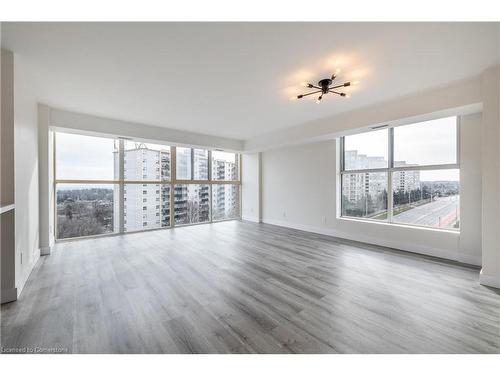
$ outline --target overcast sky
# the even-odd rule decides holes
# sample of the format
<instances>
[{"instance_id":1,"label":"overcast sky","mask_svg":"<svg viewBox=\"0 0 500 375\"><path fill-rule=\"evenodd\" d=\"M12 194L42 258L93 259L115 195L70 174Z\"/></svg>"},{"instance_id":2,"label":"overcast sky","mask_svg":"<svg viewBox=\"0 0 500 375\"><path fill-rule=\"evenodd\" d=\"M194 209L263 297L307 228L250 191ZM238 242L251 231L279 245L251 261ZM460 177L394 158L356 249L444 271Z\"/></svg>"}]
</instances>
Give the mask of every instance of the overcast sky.
<instances>
[{"instance_id":1,"label":"overcast sky","mask_svg":"<svg viewBox=\"0 0 500 375\"><path fill-rule=\"evenodd\" d=\"M456 117L450 117L441 119L423 122L394 128L394 161L405 161L409 164L430 165L456 163ZM388 157L388 130L384 129L346 137L345 144L346 151L355 150L368 156L383 156L387 161ZM431 181L436 180L458 180L458 170L441 170L439 171L421 172L421 180Z\"/></svg>"},{"instance_id":2,"label":"overcast sky","mask_svg":"<svg viewBox=\"0 0 500 375\"><path fill-rule=\"evenodd\" d=\"M81 179L104 180L112 180L114 177L114 161L113 152L115 151L114 140L109 138L92 137L65 133L57 133L56 138L56 167L57 179Z\"/></svg>"},{"instance_id":3,"label":"overcast sky","mask_svg":"<svg viewBox=\"0 0 500 375\"><path fill-rule=\"evenodd\" d=\"M118 147L118 141L110 138L105 138L65 133L56 133L56 167L57 179L78 179L101 180L113 180L114 176L114 152ZM235 154L221 151L212 151L213 157L218 160L235 161ZM158 144L144 143L148 148L158 150L169 149L169 146ZM131 149L136 147L141 142L125 141L125 149ZM82 185L64 185L64 188L81 188Z\"/></svg>"}]
</instances>

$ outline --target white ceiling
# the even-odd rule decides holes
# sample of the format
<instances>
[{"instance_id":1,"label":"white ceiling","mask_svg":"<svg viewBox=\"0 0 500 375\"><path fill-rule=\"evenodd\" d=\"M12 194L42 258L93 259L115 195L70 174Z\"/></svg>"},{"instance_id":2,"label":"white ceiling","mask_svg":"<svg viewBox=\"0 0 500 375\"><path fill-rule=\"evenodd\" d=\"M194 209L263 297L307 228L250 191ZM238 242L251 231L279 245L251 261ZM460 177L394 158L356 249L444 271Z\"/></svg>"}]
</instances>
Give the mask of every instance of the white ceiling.
<instances>
[{"instance_id":1,"label":"white ceiling","mask_svg":"<svg viewBox=\"0 0 500 375\"><path fill-rule=\"evenodd\" d=\"M2 47L10 49L31 63L42 86L40 100L54 107L106 117L231 138L246 140L266 133L445 84L478 74L488 67L499 63L498 50L498 25L489 23L207 23L2 23ZM340 79L359 80L360 84L354 88L350 99L328 96L319 106L312 101L290 101L289 97L301 90L299 83L305 80L316 81L331 74L336 67L343 69Z\"/></svg>"}]
</instances>

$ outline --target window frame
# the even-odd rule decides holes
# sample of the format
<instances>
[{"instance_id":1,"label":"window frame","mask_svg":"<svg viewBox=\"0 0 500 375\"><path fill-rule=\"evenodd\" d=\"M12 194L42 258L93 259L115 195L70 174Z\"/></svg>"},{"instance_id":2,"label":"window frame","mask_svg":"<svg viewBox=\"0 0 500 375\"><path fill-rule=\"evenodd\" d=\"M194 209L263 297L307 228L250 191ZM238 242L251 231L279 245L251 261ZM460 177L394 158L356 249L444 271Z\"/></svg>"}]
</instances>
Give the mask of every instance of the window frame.
<instances>
[{"instance_id":1,"label":"window frame","mask_svg":"<svg viewBox=\"0 0 500 375\"><path fill-rule=\"evenodd\" d=\"M212 149L195 146L178 146L191 149L191 164L194 164L194 149L200 149L208 151L207 155L208 161L208 178L203 180L194 180L194 172L192 168L191 179L176 179L177 166L176 159L177 147L172 144L156 140L141 141L141 142L163 144L170 147L170 178L157 180L126 180L124 175L125 161L125 141L134 141L134 139L115 136L109 136L102 134L92 134L54 129L53 134L53 148L52 152L53 162L52 168L53 178L52 188L54 199L53 207L54 219L53 235L56 242L60 242L88 238L100 237L167 229L178 227L234 220L241 220L242 214L241 206L242 192L241 176L242 164L242 153L234 152L238 172L236 180L212 180ZM57 211L57 184L70 184L71 183L86 185L113 184L119 187L118 199L118 230L110 233L68 238L58 238ZM89 135L101 138L110 138L118 142L118 151L119 156L118 169L118 179L106 180L72 179L58 179L56 162L57 150L57 145L56 141L58 133L67 133L83 135ZM158 204L162 207L161 186L165 185L170 186L170 211L170 226L129 231L125 231L124 196L124 189L126 184L156 185L160 185L160 200ZM209 221L197 223L175 224L175 185L209 185ZM219 220L214 220L212 212L212 185L235 185L239 186L238 208L239 212L237 217Z\"/></svg>"},{"instance_id":2,"label":"window frame","mask_svg":"<svg viewBox=\"0 0 500 375\"><path fill-rule=\"evenodd\" d=\"M401 171L449 170L454 169L460 170L460 127L461 117L457 115L437 118L430 120L438 120L442 118L455 117L456 125L456 162L447 164L434 164L414 166L406 166L394 167L394 127L417 124L418 122L407 123L403 125L374 127L371 131L375 131L384 129L388 129L388 167L384 168L377 168L345 170L345 136L340 137L340 182L339 186L340 194L340 206L339 217L344 219L373 222L383 224L416 227L437 230L460 232L460 228L439 228L432 226L417 224L393 222L393 212L394 208L393 201L393 173ZM383 172L387 173L387 219L381 220L361 217L345 216L342 214L344 210L342 205L343 185L343 175L347 174L366 173L376 173ZM459 180L458 188L460 197L460 182ZM429 121L424 119L422 122Z\"/></svg>"},{"instance_id":3,"label":"window frame","mask_svg":"<svg viewBox=\"0 0 500 375\"><path fill-rule=\"evenodd\" d=\"M387 207L386 211L387 213L387 217L385 220L369 218L370 217L358 217L352 216L342 215L343 209L342 203L342 199L340 201L341 206L340 207L340 217L343 218L358 220L363 221L368 221L372 222L389 224L389 209L389 204L392 203L392 198L389 202L389 184L387 180ZM389 180L389 172L385 170L389 168L384 168L384 170L379 170L370 169L369 172L355 172L360 174L363 173L387 173L387 177ZM341 172L340 177L340 192L342 198L343 175L346 174L352 174L350 170L343 172ZM391 211L391 220L392 218L392 209Z\"/></svg>"},{"instance_id":4,"label":"window frame","mask_svg":"<svg viewBox=\"0 0 500 375\"><path fill-rule=\"evenodd\" d=\"M241 178L241 169L240 171L241 165L241 158L238 157L239 154L236 153L235 157L236 167L236 179L232 180L218 179L213 178L212 173L213 175L212 165L214 160L213 160L212 150L210 150L209 155L209 176L211 180L220 182L224 182L239 181ZM220 152L228 152L223 150L218 149L213 150L213 151Z\"/></svg>"},{"instance_id":5,"label":"window frame","mask_svg":"<svg viewBox=\"0 0 500 375\"><path fill-rule=\"evenodd\" d=\"M113 230L112 232L82 236L61 238L57 238L58 223L57 220L58 216L57 197L57 183L62 184L72 184L96 186L97 185L111 185L116 186L119 184L115 182L108 182L104 183L100 181L108 181L106 180L98 180L97 182L94 180L60 180L56 183L54 178L53 189L53 210L54 224L53 233L55 242L64 241L71 241L75 239L80 239L100 237L113 236L120 234L118 231ZM116 196L113 191L113 205L116 199ZM113 206L113 214L113 215L117 215L116 214ZM119 216L117 220L121 220ZM55 166L55 160L54 162L54 168ZM71 182L64 182L69 181Z\"/></svg>"},{"instance_id":6,"label":"window frame","mask_svg":"<svg viewBox=\"0 0 500 375\"><path fill-rule=\"evenodd\" d=\"M242 201L242 191L241 186L238 192L238 209L239 215L236 215L236 217L224 218L218 219L214 219L213 216L214 209L213 208L213 188L212 190L213 185L210 185L210 195L211 193L210 200L210 214L212 222L220 222L233 220L237 220L241 218L242 212L242 205L241 207ZM216 185L235 185L233 184L217 183L219 184L213 184ZM216 181L220 181L224 182L224 180L218 180Z\"/></svg>"}]
</instances>

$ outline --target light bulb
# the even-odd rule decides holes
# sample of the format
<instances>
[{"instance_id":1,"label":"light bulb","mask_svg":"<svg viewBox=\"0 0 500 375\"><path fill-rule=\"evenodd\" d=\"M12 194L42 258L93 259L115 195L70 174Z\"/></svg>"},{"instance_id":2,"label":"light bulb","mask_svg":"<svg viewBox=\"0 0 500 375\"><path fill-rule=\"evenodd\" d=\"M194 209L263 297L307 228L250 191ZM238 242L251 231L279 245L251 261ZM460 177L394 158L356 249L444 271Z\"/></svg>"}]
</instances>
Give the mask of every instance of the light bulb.
<instances>
[{"instance_id":1,"label":"light bulb","mask_svg":"<svg viewBox=\"0 0 500 375\"><path fill-rule=\"evenodd\" d=\"M351 96L348 94L345 95L346 98L350 98Z\"/></svg>"},{"instance_id":2,"label":"light bulb","mask_svg":"<svg viewBox=\"0 0 500 375\"><path fill-rule=\"evenodd\" d=\"M354 81L353 82L352 80L351 85L355 85L359 84L359 81L357 80Z\"/></svg>"},{"instance_id":3,"label":"light bulb","mask_svg":"<svg viewBox=\"0 0 500 375\"><path fill-rule=\"evenodd\" d=\"M300 86L304 87L308 87L308 83L306 82L302 82L301 81Z\"/></svg>"},{"instance_id":4,"label":"light bulb","mask_svg":"<svg viewBox=\"0 0 500 375\"><path fill-rule=\"evenodd\" d=\"M292 101L299 99L297 97L297 96L293 96L288 99Z\"/></svg>"},{"instance_id":5,"label":"light bulb","mask_svg":"<svg viewBox=\"0 0 500 375\"><path fill-rule=\"evenodd\" d=\"M321 103L322 97L322 95L320 95L316 101L317 104Z\"/></svg>"}]
</instances>

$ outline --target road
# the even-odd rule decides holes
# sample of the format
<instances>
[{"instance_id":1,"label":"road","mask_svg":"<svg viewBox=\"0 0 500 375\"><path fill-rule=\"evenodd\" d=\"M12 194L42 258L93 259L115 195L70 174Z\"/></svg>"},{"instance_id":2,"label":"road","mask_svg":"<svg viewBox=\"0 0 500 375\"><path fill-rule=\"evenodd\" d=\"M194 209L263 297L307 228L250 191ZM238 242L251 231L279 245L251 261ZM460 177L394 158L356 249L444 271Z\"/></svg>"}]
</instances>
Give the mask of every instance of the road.
<instances>
[{"instance_id":1,"label":"road","mask_svg":"<svg viewBox=\"0 0 500 375\"><path fill-rule=\"evenodd\" d=\"M455 223L455 216L458 212L459 196L453 196L447 197L438 198L434 201L411 209L394 216L392 221L400 223L409 223L413 224L438 227L441 217L441 227L452 227Z\"/></svg>"}]
</instances>

